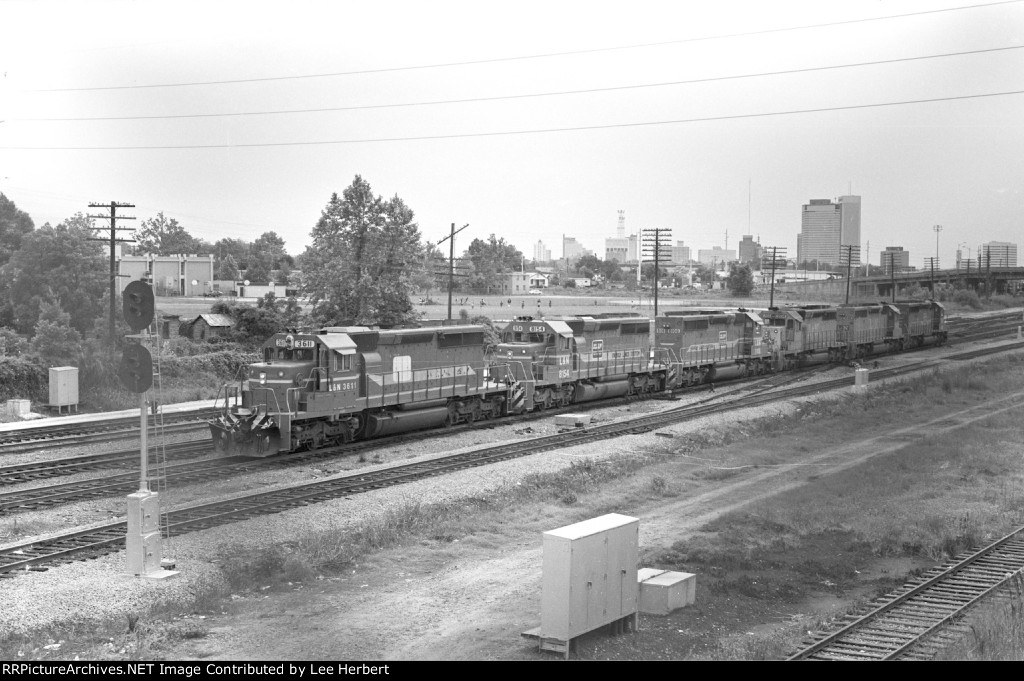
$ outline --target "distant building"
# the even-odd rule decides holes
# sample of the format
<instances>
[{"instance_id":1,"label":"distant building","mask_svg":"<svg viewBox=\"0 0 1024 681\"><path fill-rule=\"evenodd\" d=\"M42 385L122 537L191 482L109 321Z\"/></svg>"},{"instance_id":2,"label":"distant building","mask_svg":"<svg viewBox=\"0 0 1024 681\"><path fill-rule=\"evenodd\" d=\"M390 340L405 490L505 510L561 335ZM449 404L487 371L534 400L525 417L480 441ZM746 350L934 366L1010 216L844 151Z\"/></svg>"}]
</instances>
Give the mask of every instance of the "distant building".
<instances>
[{"instance_id":1,"label":"distant building","mask_svg":"<svg viewBox=\"0 0 1024 681\"><path fill-rule=\"evenodd\" d=\"M749 265L753 269L759 269L763 253L763 250L759 242L755 242L752 235L743 235L738 247L738 255L739 261L743 264Z\"/></svg>"},{"instance_id":2,"label":"distant building","mask_svg":"<svg viewBox=\"0 0 1024 681\"><path fill-rule=\"evenodd\" d=\"M679 266L688 265L691 260L691 248L684 245L684 241L677 241L677 245L672 247L671 260L673 264Z\"/></svg>"},{"instance_id":3,"label":"distant building","mask_svg":"<svg viewBox=\"0 0 1024 681\"><path fill-rule=\"evenodd\" d=\"M842 262L841 247L849 245L860 248L861 196L840 196L836 203L826 199L813 199L802 208L801 225L801 232L798 236L797 249L797 263L815 262L837 266ZM860 265L858 251L854 250L853 266Z\"/></svg>"},{"instance_id":4,"label":"distant building","mask_svg":"<svg viewBox=\"0 0 1024 681\"><path fill-rule=\"evenodd\" d=\"M704 265L717 267L715 269L720 269L727 263L733 262L737 260L736 251L722 248L717 246L710 249L702 249L698 250L698 262Z\"/></svg>"},{"instance_id":5,"label":"distant building","mask_svg":"<svg viewBox=\"0 0 1024 681\"><path fill-rule=\"evenodd\" d=\"M534 246L533 260L538 264L546 263L551 261L551 250L545 246L543 242L539 240Z\"/></svg>"},{"instance_id":6,"label":"distant building","mask_svg":"<svg viewBox=\"0 0 1024 681\"><path fill-rule=\"evenodd\" d=\"M891 274L894 267L896 272L901 272L909 270L910 264L910 254L901 247L895 246L888 246L880 254L880 264L883 269L884 274Z\"/></svg>"},{"instance_id":7,"label":"distant building","mask_svg":"<svg viewBox=\"0 0 1024 681\"><path fill-rule=\"evenodd\" d=\"M131 281L151 277L155 295L160 296L200 296L213 291L214 269L214 256L182 255L164 256L142 255L138 256L122 255L117 259L116 270L121 292Z\"/></svg>"},{"instance_id":8,"label":"distant building","mask_svg":"<svg viewBox=\"0 0 1024 681\"><path fill-rule=\"evenodd\" d=\"M604 260L609 262L614 261L620 264L635 264L638 260L639 239L636 234L623 237L606 238L605 243L605 256Z\"/></svg>"},{"instance_id":9,"label":"distant building","mask_svg":"<svg viewBox=\"0 0 1024 681\"><path fill-rule=\"evenodd\" d=\"M569 237L563 236L563 259L567 265L571 266L582 257L586 255L593 255L593 252L587 249L573 237Z\"/></svg>"},{"instance_id":10,"label":"distant building","mask_svg":"<svg viewBox=\"0 0 1024 681\"><path fill-rule=\"evenodd\" d=\"M527 295L529 290L534 287L531 284L531 277L536 276L535 273L515 272L498 275L497 281L498 293L505 295Z\"/></svg>"},{"instance_id":11,"label":"distant building","mask_svg":"<svg viewBox=\"0 0 1024 681\"><path fill-rule=\"evenodd\" d=\"M993 241L981 245L978 250L979 257L977 263L980 268L986 269L990 267L1015 267L1017 264L1017 248L1016 244L1008 242L997 242Z\"/></svg>"}]
</instances>

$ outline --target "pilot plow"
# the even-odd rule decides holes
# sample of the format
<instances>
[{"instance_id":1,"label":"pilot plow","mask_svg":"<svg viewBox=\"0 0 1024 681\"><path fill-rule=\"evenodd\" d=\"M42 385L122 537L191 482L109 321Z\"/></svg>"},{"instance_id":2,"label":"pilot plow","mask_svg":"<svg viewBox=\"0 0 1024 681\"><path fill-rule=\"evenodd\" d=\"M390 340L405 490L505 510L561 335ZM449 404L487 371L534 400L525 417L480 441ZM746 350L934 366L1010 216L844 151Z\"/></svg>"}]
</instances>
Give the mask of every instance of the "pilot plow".
<instances>
[{"instance_id":1,"label":"pilot plow","mask_svg":"<svg viewBox=\"0 0 1024 681\"><path fill-rule=\"evenodd\" d=\"M262 457L277 453L280 448L280 431L268 413L242 407L235 407L228 410L209 423L216 451L223 454Z\"/></svg>"}]
</instances>

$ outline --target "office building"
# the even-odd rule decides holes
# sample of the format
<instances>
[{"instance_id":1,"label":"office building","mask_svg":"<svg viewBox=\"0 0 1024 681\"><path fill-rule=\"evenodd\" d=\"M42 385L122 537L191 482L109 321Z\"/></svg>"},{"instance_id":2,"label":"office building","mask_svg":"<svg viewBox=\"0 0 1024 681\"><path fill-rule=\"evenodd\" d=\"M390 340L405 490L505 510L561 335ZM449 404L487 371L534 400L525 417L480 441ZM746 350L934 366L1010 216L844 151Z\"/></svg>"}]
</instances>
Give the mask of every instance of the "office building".
<instances>
[{"instance_id":1,"label":"office building","mask_svg":"<svg viewBox=\"0 0 1024 681\"><path fill-rule=\"evenodd\" d=\"M842 261L842 246L854 246L853 266L860 264L859 253L861 217L861 196L840 196L836 202L826 199L813 199L802 207L801 232L798 236L797 261L800 265L816 261L820 267L826 265L838 267Z\"/></svg>"},{"instance_id":2,"label":"office building","mask_svg":"<svg viewBox=\"0 0 1024 681\"><path fill-rule=\"evenodd\" d=\"M880 254L880 261L879 263L883 270L884 274L891 274L894 268L896 273L909 270L910 266L910 254L901 247L897 246L887 246Z\"/></svg>"},{"instance_id":3,"label":"office building","mask_svg":"<svg viewBox=\"0 0 1024 681\"><path fill-rule=\"evenodd\" d=\"M1015 243L993 241L981 245L978 250L978 256L977 265L982 268L997 267L1015 267L1017 264L1017 247Z\"/></svg>"}]
</instances>

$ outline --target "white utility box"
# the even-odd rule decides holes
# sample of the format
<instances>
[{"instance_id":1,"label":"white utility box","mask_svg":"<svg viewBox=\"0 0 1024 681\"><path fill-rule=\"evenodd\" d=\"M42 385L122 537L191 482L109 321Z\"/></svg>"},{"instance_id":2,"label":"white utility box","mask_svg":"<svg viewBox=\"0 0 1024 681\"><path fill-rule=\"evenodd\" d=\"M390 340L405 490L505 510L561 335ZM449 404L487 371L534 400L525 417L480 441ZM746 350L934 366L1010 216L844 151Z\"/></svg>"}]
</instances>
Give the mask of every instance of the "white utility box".
<instances>
[{"instance_id":1,"label":"white utility box","mask_svg":"<svg viewBox=\"0 0 1024 681\"><path fill-rule=\"evenodd\" d=\"M696 574L644 568L638 572L639 592L639 610L645 614L660 615L666 615L677 609L693 604L695 600Z\"/></svg>"},{"instance_id":2,"label":"white utility box","mask_svg":"<svg viewBox=\"0 0 1024 681\"><path fill-rule=\"evenodd\" d=\"M50 367L49 372L49 407L58 407L58 411L62 411L65 406L70 411L73 406L76 410L79 402L79 386L78 367Z\"/></svg>"},{"instance_id":3,"label":"white utility box","mask_svg":"<svg viewBox=\"0 0 1024 681\"><path fill-rule=\"evenodd\" d=\"M592 419L591 415L587 414L565 414L555 416L556 427L582 428L591 423Z\"/></svg>"},{"instance_id":4,"label":"white utility box","mask_svg":"<svg viewBox=\"0 0 1024 681\"><path fill-rule=\"evenodd\" d=\"M866 368L859 368L855 370L855 387L867 387L869 380L869 370Z\"/></svg>"},{"instance_id":5,"label":"white utility box","mask_svg":"<svg viewBox=\"0 0 1024 681\"><path fill-rule=\"evenodd\" d=\"M540 632L541 641L553 639L567 643L573 638L631 615L635 627L638 598L637 569L638 559L639 519L618 514L609 514L543 533L542 614Z\"/></svg>"},{"instance_id":6,"label":"white utility box","mask_svg":"<svg viewBox=\"0 0 1024 681\"><path fill-rule=\"evenodd\" d=\"M30 412L31 410L31 404L30 400L24 399L13 399L7 401L5 407L5 414L12 416L21 416Z\"/></svg>"}]
</instances>

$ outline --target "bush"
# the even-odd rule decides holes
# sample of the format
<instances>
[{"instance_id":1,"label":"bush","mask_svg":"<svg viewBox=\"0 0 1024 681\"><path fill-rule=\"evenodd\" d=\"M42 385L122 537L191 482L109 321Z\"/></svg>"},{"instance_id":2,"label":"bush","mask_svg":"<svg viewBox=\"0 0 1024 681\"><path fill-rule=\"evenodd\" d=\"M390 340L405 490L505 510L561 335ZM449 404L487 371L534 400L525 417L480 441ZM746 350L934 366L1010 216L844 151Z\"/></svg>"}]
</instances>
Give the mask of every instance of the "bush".
<instances>
[{"instance_id":1,"label":"bush","mask_svg":"<svg viewBox=\"0 0 1024 681\"><path fill-rule=\"evenodd\" d=\"M982 309L982 303L975 291L966 289L957 291L954 295L953 301L958 304L977 310Z\"/></svg>"},{"instance_id":2,"label":"bush","mask_svg":"<svg viewBox=\"0 0 1024 681\"><path fill-rule=\"evenodd\" d=\"M48 389L48 373L46 369L24 358L18 357L0 357L0 399L40 399Z\"/></svg>"}]
</instances>

